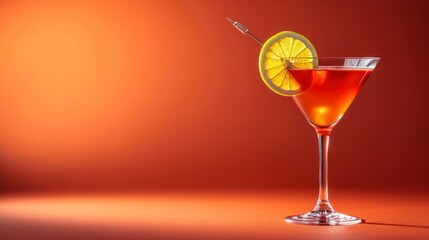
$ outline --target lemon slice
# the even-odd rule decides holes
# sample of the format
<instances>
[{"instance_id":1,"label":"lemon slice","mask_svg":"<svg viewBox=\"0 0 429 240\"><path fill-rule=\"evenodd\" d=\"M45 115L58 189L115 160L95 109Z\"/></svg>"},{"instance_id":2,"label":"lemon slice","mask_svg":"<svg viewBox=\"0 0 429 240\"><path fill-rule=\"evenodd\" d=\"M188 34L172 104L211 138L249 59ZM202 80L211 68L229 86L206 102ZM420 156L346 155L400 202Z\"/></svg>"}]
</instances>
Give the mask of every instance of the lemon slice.
<instances>
[{"instance_id":1,"label":"lemon slice","mask_svg":"<svg viewBox=\"0 0 429 240\"><path fill-rule=\"evenodd\" d=\"M292 96L297 95L305 91L311 84L311 82L300 82L294 79L287 69L313 68L317 67L317 60L311 57L318 57L315 49L308 39L297 33L288 31L284 31L276 34L264 43L259 56L259 69L262 79L269 88L276 93L285 96ZM302 59L292 59L290 58L302 57Z\"/></svg>"}]
</instances>

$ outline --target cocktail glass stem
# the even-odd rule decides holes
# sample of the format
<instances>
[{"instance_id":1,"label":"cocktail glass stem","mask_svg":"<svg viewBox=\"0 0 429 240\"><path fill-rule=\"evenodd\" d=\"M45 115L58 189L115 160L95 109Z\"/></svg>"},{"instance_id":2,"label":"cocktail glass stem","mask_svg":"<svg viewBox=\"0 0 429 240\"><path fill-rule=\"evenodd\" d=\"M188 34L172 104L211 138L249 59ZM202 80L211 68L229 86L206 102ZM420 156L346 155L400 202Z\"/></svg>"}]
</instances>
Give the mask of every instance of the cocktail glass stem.
<instances>
[{"instance_id":1,"label":"cocktail glass stem","mask_svg":"<svg viewBox=\"0 0 429 240\"><path fill-rule=\"evenodd\" d=\"M329 201L328 192L328 154L330 133L333 127L333 126L326 128L316 128L318 138L319 156L319 197L315 207L314 207L312 211L302 214L289 216L285 218L285 221L291 223L303 224L324 225L351 225L363 222L363 220L357 217L346 215L341 213L335 212Z\"/></svg>"},{"instance_id":2,"label":"cocktail glass stem","mask_svg":"<svg viewBox=\"0 0 429 240\"><path fill-rule=\"evenodd\" d=\"M328 192L328 152L329 146L330 130L322 129L317 131L318 140L319 154L319 197L316 205L313 210L313 212L318 212L322 214L328 214L334 212L334 210L331 205L329 201Z\"/></svg>"}]
</instances>

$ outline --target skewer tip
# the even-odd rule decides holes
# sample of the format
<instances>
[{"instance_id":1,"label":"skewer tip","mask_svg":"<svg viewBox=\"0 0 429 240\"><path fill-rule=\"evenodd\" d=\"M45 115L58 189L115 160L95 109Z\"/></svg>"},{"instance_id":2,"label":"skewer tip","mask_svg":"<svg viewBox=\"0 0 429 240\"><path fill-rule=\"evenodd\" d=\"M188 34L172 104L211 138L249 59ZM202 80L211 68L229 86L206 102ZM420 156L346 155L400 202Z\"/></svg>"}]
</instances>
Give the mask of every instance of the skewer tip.
<instances>
[{"instance_id":1,"label":"skewer tip","mask_svg":"<svg viewBox=\"0 0 429 240\"><path fill-rule=\"evenodd\" d=\"M231 19L227 17L225 18L232 24L236 23Z\"/></svg>"}]
</instances>

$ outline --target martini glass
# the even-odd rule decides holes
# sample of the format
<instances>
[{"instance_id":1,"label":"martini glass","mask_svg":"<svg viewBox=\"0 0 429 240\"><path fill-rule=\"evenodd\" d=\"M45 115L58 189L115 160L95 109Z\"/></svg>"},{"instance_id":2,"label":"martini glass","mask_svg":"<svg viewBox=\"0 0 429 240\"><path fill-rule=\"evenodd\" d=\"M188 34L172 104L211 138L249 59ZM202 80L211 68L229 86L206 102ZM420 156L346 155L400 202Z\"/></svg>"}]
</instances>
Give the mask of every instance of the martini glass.
<instances>
[{"instance_id":1,"label":"martini glass","mask_svg":"<svg viewBox=\"0 0 429 240\"><path fill-rule=\"evenodd\" d=\"M360 218L336 212L333 208L328 197L328 156L329 140L331 132L334 127L340 120L361 89L365 82L373 71L380 59L372 57L330 57L328 58L321 57L317 58L290 58L288 62L292 63L288 71L301 86L306 86L306 89L299 95L293 97L295 102L309 123L316 131L318 139L319 153L319 196L316 205L312 211L302 214L285 217L285 221L290 223L320 225L348 225L357 224L364 221ZM313 66L304 64L293 64L301 62L313 62ZM302 65L310 67L299 67Z\"/></svg>"},{"instance_id":2,"label":"martini glass","mask_svg":"<svg viewBox=\"0 0 429 240\"><path fill-rule=\"evenodd\" d=\"M273 56L268 57L264 51L263 63L259 66L266 69L265 60L270 59L271 70L284 66L280 72L271 72L269 77L265 72L262 76L266 84L275 92L282 95L289 96L296 94L293 99L310 124L316 131L319 144L319 198L313 210L303 214L285 217L285 221L290 223L320 225L351 225L363 222L361 218L335 212L328 199L328 157L329 139L331 131L340 120L378 63L380 59L375 57L292 57L292 53L298 56L306 50L302 46L298 52L293 52L299 43L307 46L307 53L316 56L315 48L301 35L291 32L282 32L275 35L264 44L252 34L241 24L228 18L227 19L234 27L243 34L248 36L264 48L266 44L277 44L277 51L269 50ZM290 73L295 81L285 81L286 77L285 70ZM285 74L283 78L279 77L274 85L273 79L281 73ZM280 43L279 36L289 39ZM277 61L281 60L282 64L274 64L272 60ZM313 50L309 50L309 45ZM291 44L289 40L293 39Z\"/></svg>"}]
</instances>

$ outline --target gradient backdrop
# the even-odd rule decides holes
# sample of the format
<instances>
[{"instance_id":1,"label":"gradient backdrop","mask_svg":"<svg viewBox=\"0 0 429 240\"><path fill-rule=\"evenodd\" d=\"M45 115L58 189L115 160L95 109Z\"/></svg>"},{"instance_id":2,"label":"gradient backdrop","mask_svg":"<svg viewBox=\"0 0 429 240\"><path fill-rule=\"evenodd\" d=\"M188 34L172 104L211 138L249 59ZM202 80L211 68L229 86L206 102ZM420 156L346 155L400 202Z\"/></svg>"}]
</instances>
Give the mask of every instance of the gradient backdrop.
<instances>
[{"instance_id":1,"label":"gradient backdrop","mask_svg":"<svg viewBox=\"0 0 429 240\"><path fill-rule=\"evenodd\" d=\"M423 1L168 1L161 0L136 1L0 1L0 192L25 192L203 190L270 189L317 188L317 143L315 134L291 99L273 94L260 79L257 64L260 47L230 26L225 17L239 20L263 41L279 31L292 30L305 35L313 42L320 56L380 56L381 62L343 119L333 131L330 153L330 185L335 189L410 189L428 191L428 100L429 78L427 74L429 49L427 4Z\"/></svg>"}]
</instances>

